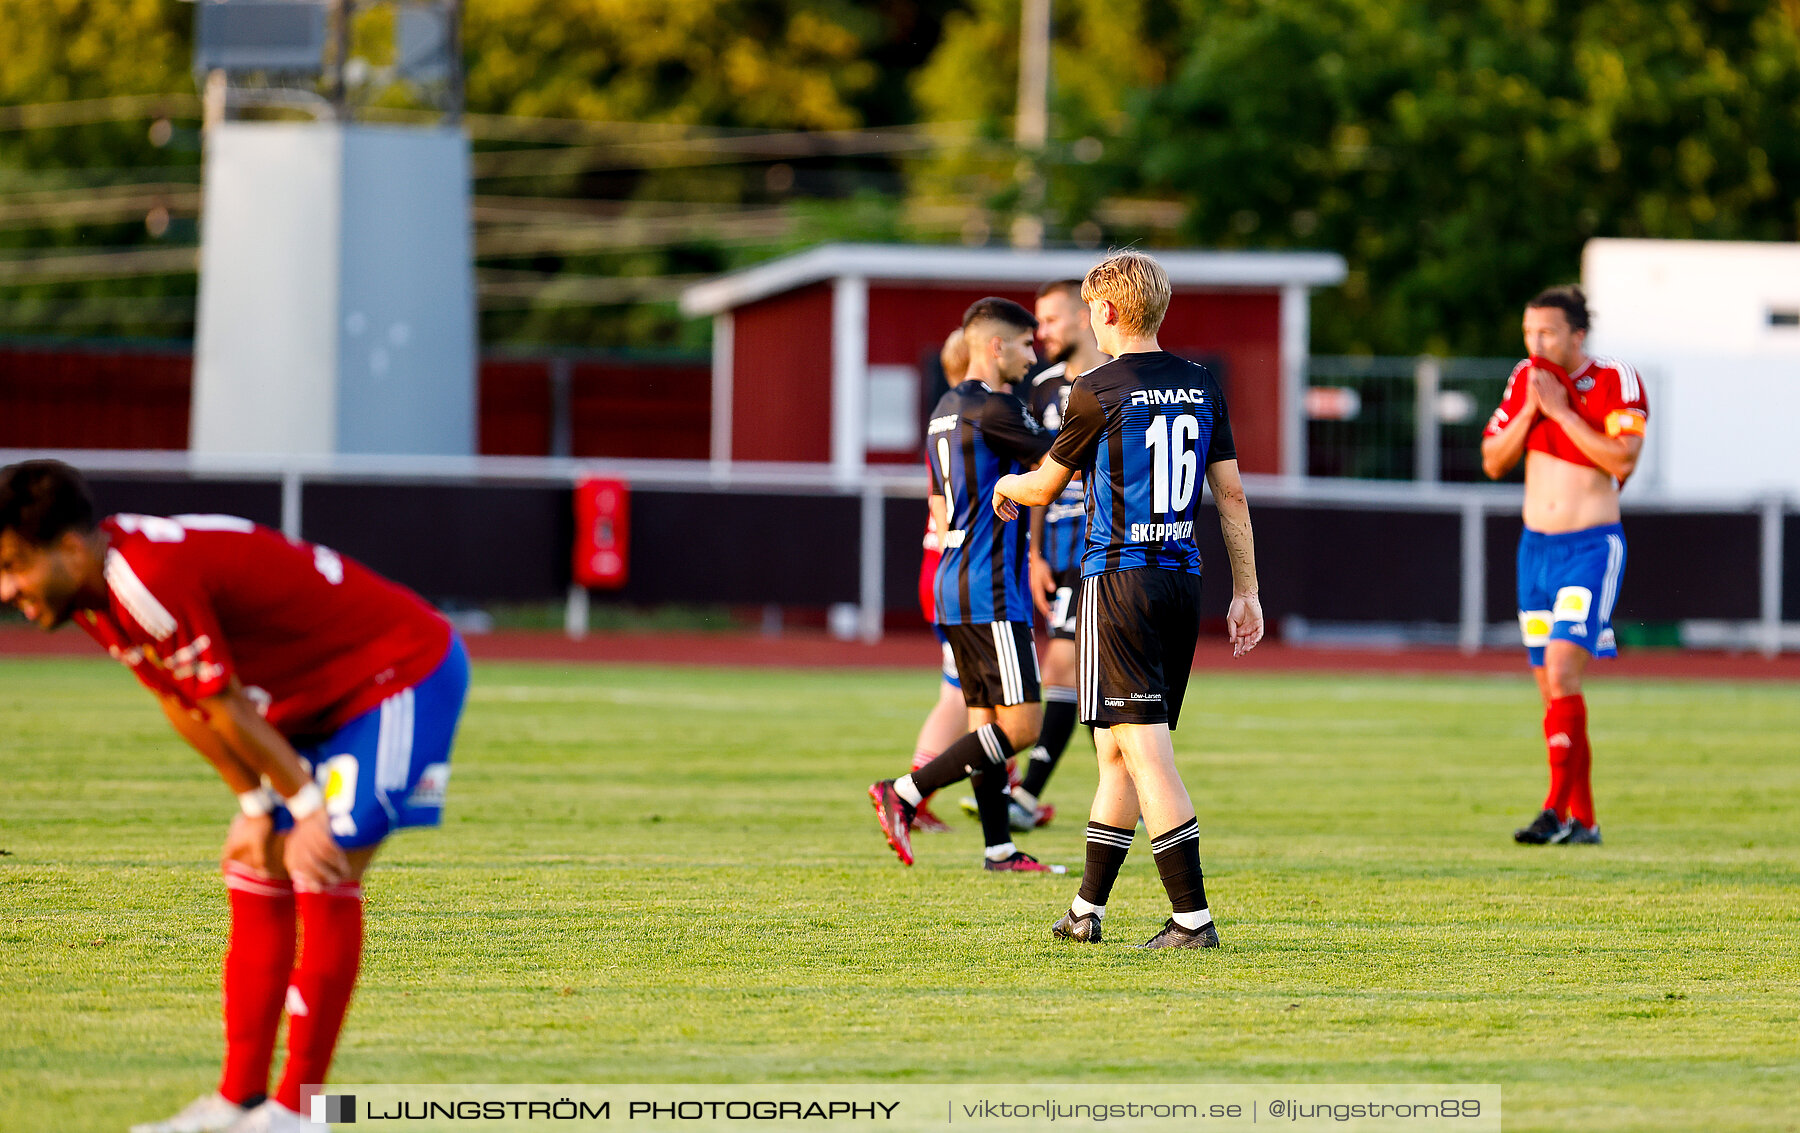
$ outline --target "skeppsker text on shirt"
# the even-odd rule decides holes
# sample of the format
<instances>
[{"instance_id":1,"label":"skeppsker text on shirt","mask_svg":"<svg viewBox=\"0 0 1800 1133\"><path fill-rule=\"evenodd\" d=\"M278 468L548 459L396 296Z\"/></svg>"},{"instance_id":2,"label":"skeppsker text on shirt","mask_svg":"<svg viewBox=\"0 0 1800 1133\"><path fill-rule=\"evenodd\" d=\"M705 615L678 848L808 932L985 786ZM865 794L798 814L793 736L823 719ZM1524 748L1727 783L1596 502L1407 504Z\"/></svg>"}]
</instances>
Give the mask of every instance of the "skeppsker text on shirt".
<instances>
[{"instance_id":1,"label":"skeppsker text on shirt","mask_svg":"<svg viewBox=\"0 0 1800 1133\"><path fill-rule=\"evenodd\" d=\"M408 1131L579 1128L820 1130L838 1128L877 1128L888 1132L951 1128L974 1131L1022 1131L1087 1125L1146 1131L1198 1131L1275 1129L1497 1133L1501 1128L1501 1087L1489 1084L975 1084L907 1085L645 1084L375 1085L334 1083L307 1099L315 1120Z\"/></svg>"}]
</instances>

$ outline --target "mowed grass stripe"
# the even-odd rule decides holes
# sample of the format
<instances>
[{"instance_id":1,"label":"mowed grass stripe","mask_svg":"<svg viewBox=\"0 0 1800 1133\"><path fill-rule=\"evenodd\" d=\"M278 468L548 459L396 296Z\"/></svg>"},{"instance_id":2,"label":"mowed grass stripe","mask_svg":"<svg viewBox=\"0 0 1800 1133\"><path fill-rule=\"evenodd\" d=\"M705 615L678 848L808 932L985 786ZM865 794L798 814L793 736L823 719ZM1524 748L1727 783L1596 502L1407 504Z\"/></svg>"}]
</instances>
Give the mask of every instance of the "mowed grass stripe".
<instances>
[{"instance_id":1,"label":"mowed grass stripe","mask_svg":"<svg viewBox=\"0 0 1800 1133\"><path fill-rule=\"evenodd\" d=\"M973 821L919 843L920 865L903 870L881 842L861 789L904 766L933 675L480 665L458 749L446 827L397 837L371 879L366 971L336 1070L342 1081L843 1080L1467 1081L1503 1084L1508 1129L1782 1128L1800 1080L1800 931L1800 697L1783 685L1597 683L1589 694L1605 847L1525 849L1507 840L1543 792L1536 695L1526 678L1198 677L1176 747L1202 816L1203 856L1226 947L1205 957L1137 953L1165 911L1147 845L1140 838L1109 907L1106 946L1071 949L1046 936L1075 880L983 875ZM214 860L232 801L124 671L105 660L0 661L0 1128L108 1129L165 1113L209 1087L217 1071L217 967L226 917ZM1092 763L1080 738L1048 792L1062 816L1024 845L1078 871Z\"/></svg>"}]
</instances>

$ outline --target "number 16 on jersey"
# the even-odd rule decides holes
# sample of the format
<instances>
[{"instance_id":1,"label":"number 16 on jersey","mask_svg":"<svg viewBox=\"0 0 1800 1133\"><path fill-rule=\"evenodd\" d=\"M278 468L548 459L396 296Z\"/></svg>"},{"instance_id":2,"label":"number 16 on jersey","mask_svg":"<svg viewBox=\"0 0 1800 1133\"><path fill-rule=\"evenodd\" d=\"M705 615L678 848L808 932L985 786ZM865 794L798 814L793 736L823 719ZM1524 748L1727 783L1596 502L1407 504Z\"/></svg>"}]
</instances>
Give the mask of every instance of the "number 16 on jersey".
<instances>
[{"instance_id":1,"label":"number 16 on jersey","mask_svg":"<svg viewBox=\"0 0 1800 1133\"><path fill-rule=\"evenodd\" d=\"M1192 413L1183 413L1172 417L1156 415L1145 430L1144 447L1150 451L1152 490L1152 512L1162 516L1185 515L1193 503L1199 479L1198 445L1200 434L1200 422Z\"/></svg>"}]
</instances>

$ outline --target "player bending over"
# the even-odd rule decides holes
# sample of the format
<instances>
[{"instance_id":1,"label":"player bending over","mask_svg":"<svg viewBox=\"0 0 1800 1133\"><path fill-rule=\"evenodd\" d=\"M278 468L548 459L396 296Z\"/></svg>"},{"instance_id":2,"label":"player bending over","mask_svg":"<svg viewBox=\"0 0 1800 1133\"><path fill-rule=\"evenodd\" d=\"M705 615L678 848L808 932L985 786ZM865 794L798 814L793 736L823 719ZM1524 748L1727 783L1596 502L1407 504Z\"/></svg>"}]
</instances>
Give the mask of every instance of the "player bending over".
<instances>
[{"instance_id":1,"label":"player bending over","mask_svg":"<svg viewBox=\"0 0 1800 1133\"><path fill-rule=\"evenodd\" d=\"M437 825L441 819L452 742L468 684L468 657L449 624L415 594L336 554L234 517L114 515L96 523L92 498L78 472L61 462L38 460L0 468L0 599L48 631L72 619L155 694L174 729L215 767L240 801L221 855L232 919L223 975L225 1053L219 1089L165 1121L136 1126L133 1133L296 1133L319 1128L303 1115L303 1087L323 1084L357 976L363 941L362 878L384 837L400 827ZM284 1006L288 1016L288 1056L280 1083L268 1094L273 1049Z\"/></svg>"},{"instance_id":2,"label":"player bending over","mask_svg":"<svg viewBox=\"0 0 1800 1133\"><path fill-rule=\"evenodd\" d=\"M904 864L913 864L910 829L915 809L929 795L966 777L973 781L986 846L984 866L991 870L1042 872L1051 869L1016 849L1010 832L1007 759L1036 741L1040 730L1039 681L1032 630L1024 530L997 525L987 503L1000 476L1036 464L1049 448L1049 437L1010 390L1036 358L1032 345L1035 318L1021 306L1006 299L988 298L973 303L963 318L970 357L966 377L938 402L927 430L932 483L930 504L943 545L936 581L935 607L950 644L968 712L969 732L928 764L896 780L880 780L868 789L886 839Z\"/></svg>"},{"instance_id":3,"label":"player bending over","mask_svg":"<svg viewBox=\"0 0 1800 1133\"><path fill-rule=\"evenodd\" d=\"M1590 315L1579 287L1555 287L1538 294L1524 310L1523 331L1529 357L1514 368L1501 403L1486 426L1481 448L1484 471L1493 479L1503 476L1525 457L1524 527L1517 553L1517 599L1522 636L1545 707L1544 728L1550 772L1550 787L1539 815L1513 835L1520 844L1600 844L1601 838L1591 787L1591 758L1582 681L1589 659L1618 655L1611 620L1627 555L1618 496L1637 463L1647 427L1647 399L1637 374L1622 361L1591 358L1584 351Z\"/></svg>"},{"instance_id":4,"label":"player bending over","mask_svg":"<svg viewBox=\"0 0 1800 1133\"><path fill-rule=\"evenodd\" d=\"M1143 817L1173 915L1143 947L1207 948L1220 943L1204 890L1196 812L1174 763L1171 732L1177 724L1198 638L1201 559L1193 537L1202 468L1213 492L1231 565L1234 592L1226 622L1235 656L1246 654L1263 636L1251 527L1226 408L1218 383L1207 369L1161 350L1156 337L1172 294L1168 275L1153 258L1122 251L1090 270L1081 289L1100 349L1114 358L1076 381L1055 447L1035 472L1001 478L993 495L993 510L1004 521L1056 499L1077 471L1086 479L1087 536L1081 562L1077 688L1080 719L1094 725L1100 777L1088 827L1086 863L1079 893L1051 931L1058 938L1098 943L1108 896Z\"/></svg>"}]
</instances>

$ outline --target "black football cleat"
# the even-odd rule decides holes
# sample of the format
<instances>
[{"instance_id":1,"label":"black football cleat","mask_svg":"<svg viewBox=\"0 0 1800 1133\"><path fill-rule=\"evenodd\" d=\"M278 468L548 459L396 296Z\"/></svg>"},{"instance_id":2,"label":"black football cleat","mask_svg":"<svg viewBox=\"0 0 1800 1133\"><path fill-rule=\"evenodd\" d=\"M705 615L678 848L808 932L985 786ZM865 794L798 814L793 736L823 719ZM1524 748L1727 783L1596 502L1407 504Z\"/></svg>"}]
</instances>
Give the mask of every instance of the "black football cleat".
<instances>
[{"instance_id":1,"label":"black football cleat","mask_svg":"<svg viewBox=\"0 0 1800 1133\"><path fill-rule=\"evenodd\" d=\"M1546 808L1537 815L1528 826L1514 830L1513 836L1514 842L1522 844L1539 845L1548 844L1560 841L1564 835L1564 824L1557 816L1553 809Z\"/></svg>"},{"instance_id":2,"label":"black football cleat","mask_svg":"<svg viewBox=\"0 0 1800 1133\"><path fill-rule=\"evenodd\" d=\"M1055 922L1052 928L1053 938L1081 943L1100 943L1102 939L1101 917L1091 914L1077 914L1071 909Z\"/></svg>"},{"instance_id":3,"label":"black football cleat","mask_svg":"<svg viewBox=\"0 0 1800 1133\"><path fill-rule=\"evenodd\" d=\"M1171 917L1162 929L1148 941L1139 947L1149 949L1172 948L1199 949L1221 947L1215 925L1210 921L1196 930L1190 930L1182 927Z\"/></svg>"},{"instance_id":4,"label":"black football cleat","mask_svg":"<svg viewBox=\"0 0 1800 1133\"><path fill-rule=\"evenodd\" d=\"M1591 828L1572 818L1563 828L1559 835L1552 839L1553 843L1563 845L1597 845L1602 844L1601 832L1597 824Z\"/></svg>"}]
</instances>

